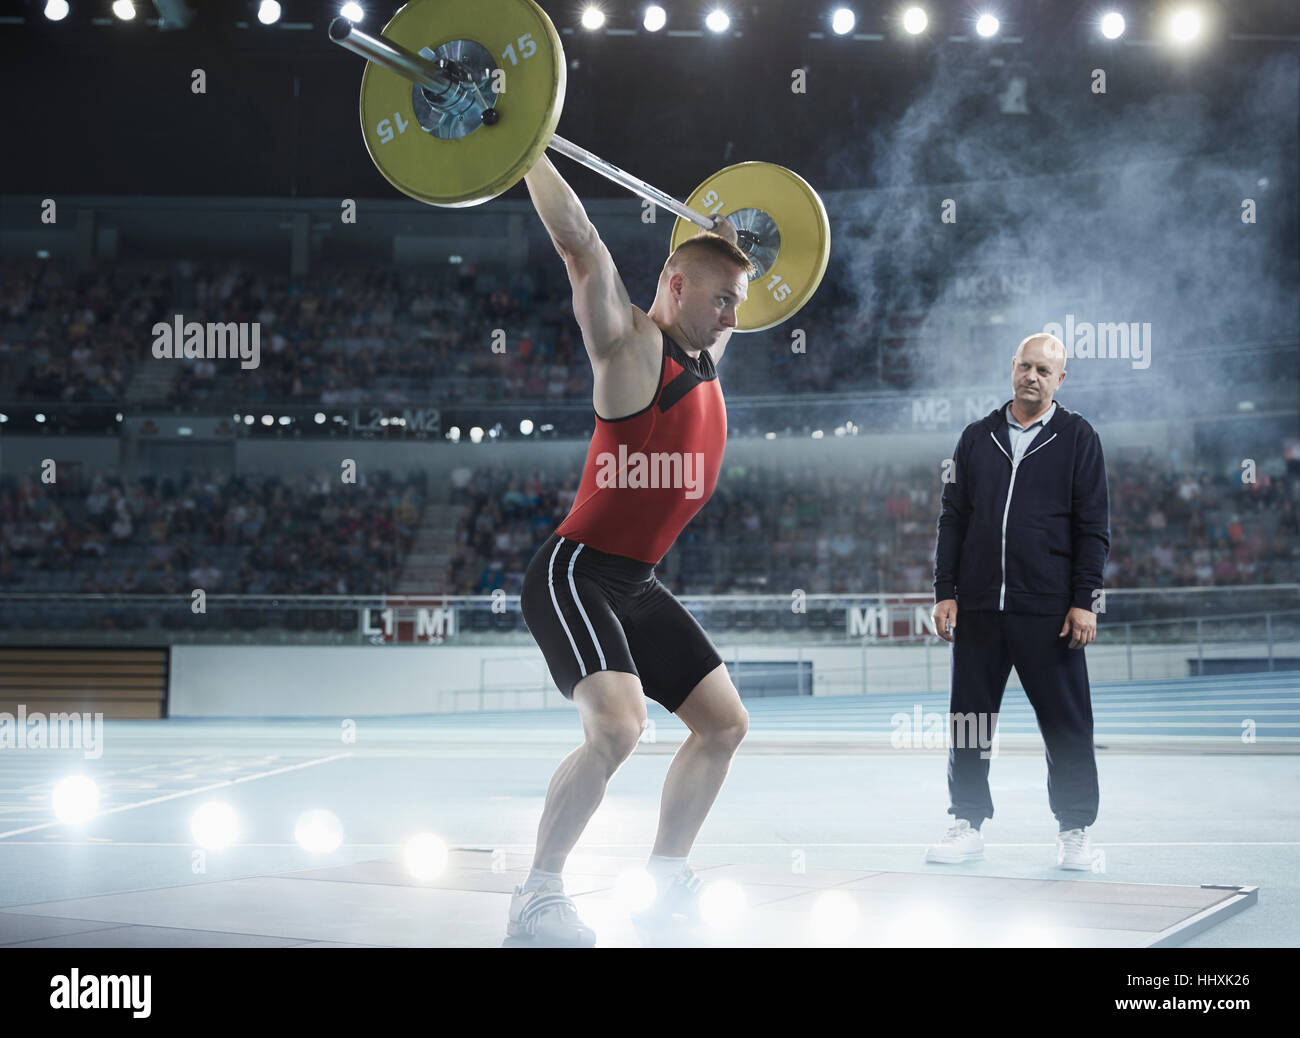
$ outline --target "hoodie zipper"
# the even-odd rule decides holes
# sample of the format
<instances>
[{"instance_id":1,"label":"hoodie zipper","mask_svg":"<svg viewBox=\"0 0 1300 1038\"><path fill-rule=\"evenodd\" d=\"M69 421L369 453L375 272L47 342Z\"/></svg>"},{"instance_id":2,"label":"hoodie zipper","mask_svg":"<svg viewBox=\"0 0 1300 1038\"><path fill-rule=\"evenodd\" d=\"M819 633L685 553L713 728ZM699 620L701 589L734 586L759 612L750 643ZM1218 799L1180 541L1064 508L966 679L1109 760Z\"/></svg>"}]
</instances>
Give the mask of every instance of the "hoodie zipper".
<instances>
[{"instance_id":1,"label":"hoodie zipper","mask_svg":"<svg viewBox=\"0 0 1300 1038\"><path fill-rule=\"evenodd\" d=\"M1007 522L1012 494L1018 469L1018 465L1005 450L991 430L990 435L998 449L1012 462L1012 472L1005 503L1001 531L1001 584L999 598L999 611L1004 610L1006 586L1006 572L1005 559ZM1034 447L1023 455L1020 459L1022 463L1028 456L1055 439L1057 434L1054 433L1049 439Z\"/></svg>"}]
</instances>

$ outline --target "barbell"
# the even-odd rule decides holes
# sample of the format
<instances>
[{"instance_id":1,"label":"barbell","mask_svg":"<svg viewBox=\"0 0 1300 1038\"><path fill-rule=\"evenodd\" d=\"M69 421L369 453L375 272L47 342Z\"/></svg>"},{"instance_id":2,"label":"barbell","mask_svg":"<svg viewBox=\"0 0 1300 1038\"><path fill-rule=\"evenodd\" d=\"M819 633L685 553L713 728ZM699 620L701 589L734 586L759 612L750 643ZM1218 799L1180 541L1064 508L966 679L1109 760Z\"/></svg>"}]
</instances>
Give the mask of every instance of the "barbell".
<instances>
[{"instance_id":1,"label":"barbell","mask_svg":"<svg viewBox=\"0 0 1300 1038\"><path fill-rule=\"evenodd\" d=\"M330 40L368 59L359 98L363 136L373 163L394 187L415 199L438 206L463 207L485 203L518 183L548 149L552 148L677 216L670 240L673 249L703 228L712 231L723 217L736 228L737 244L755 266L758 287L737 310L737 331L757 331L774 326L796 313L812 296L826 271L830 248L829 219L818 193L793 171L767 162L744 162L727 167L702 182L683 203L555 133L566 92L566 62L559 34L545 12L532 0L410 0L375 36L362 31L342 16L329 26Z\"/></svg>"}]
</instances>

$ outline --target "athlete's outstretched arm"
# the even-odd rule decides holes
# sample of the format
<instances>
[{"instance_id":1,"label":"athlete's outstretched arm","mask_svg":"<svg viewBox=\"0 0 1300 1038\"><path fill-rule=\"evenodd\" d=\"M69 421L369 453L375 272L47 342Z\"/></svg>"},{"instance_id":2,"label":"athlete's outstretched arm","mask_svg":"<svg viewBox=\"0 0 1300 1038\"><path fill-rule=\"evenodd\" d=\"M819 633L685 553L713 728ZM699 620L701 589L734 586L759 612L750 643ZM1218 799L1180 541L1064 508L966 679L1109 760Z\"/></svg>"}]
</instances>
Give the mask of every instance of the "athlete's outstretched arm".
<instances>
[{"instance_id":1,"label":"athlete's outstretched arm","mask_svg":"<svg viewBox=\"0 0 1300 1038\"><path fill-rule=\"evenodd\" d=\"M563 256L568 252L581 250L596 233L595 229L576 194L544 153L524 179L535 207L558 252Z\"/></svg>"},{"instance_id":2,"label":"athlete's outstretched arm","mask_svg":"<svg viewBox=\"0 0 1300 1038\"><path fill-rule=\"evenodd\" d=\"M545 154L524 179L538 213L567 269L573 289L573 308L589 354L593 360L604 359L628 341L634 328L634 308L609 252L572 189L563 179Z\"/></svg>"}]
</instances>

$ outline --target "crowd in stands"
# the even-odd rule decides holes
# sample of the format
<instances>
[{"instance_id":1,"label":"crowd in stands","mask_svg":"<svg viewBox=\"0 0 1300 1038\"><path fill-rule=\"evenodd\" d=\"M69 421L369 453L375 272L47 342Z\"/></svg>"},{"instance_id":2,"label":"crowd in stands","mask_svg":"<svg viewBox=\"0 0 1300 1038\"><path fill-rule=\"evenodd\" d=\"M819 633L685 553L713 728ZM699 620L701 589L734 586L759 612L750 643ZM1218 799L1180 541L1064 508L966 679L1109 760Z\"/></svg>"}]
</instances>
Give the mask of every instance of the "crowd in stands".
<instances>
[{"instance_id":1,"label":"crowd in stands","mask_svg":"<svg viewBox=\"0 0 1300 1038\"><path fill-rule=\"evenodd\" d=\"M659 576L676 594L787 593L798 587L810 593L930 592L942 486L930 469L867 464L826 476L781 466L724 463L716 491L659 565ZM1219 472L1173 472L1150 459L1108 460L1112 542L1104 577L1107 588L1246 584L1300 581L1300 474L1273 476L1260 472L1255 483L1242 484ZM580 454L569 464L526 473L504 468L462 469L453 481L452 500L467 506L448 583L457 593L472 594L499 588L518 594L528 562L570 508L580 479Z\"/></svg>"},{"instance_id":2,"label":"crowd in stands","mask_svg":"<svg viewBox=\"0 0 1300 1038\"><path fill-rule=\"evenodd\" d=\"M132 269L107 267L93 272L74 273L64 267L44 261L20 263L7 259L0 267L0 396L32 401L74 403L109 403L122 401L137 366L151 359L149 329L168 304L172 276L156 264Z\"/></svg>"},{"instance_id":3,"label":"crowd in stands","mask_svg":"<svg viewBox=\"0 0 1300 1038\"><path fill-rule=\"evenodd\" d=\"M477 468L461 467L453 470L448 502L467 508L456 530L456 551L448 571L449 592L460 594L477 594L500 587L510 594L519 594L528 562L567 514L578 489L584 452L579 451L571 464L527 471L502 466Z\"/></svg>"},{"instance_id":4,"label":"crowd in stands","mask_svg":"<svg viewBox=\"0 0 1300 1038\"><path fill-rule=\"evenodd\" d=\"M97 593L186 593L197 587L214 594L376 594L395 591L428 500L442 498L465 509L458 526L445 536L452 559L435 593L519 593L528 562L567 513L578 487L582 452L575 449L571 458L543 468L459 467L444 488L429 488L426 476L378 473L351 485L323 475L272 476L195 473L174 477L67 477L49 486L35 478L0 477L0 589ZM726 461L715 492L658 566L659 577L677 594L912 592L930 591L942 486L928 469L862 463L831 472ZM1300 581L1300 474L1259 472L1253 484L1207 470L1179 472L1144 458L1108 458L1112 546L1104 575L1106 588L1273 584Z\"/></svg>"},{"instance_id":5,"label":"crowd in stands","mask_svg":"<svg viewBox=\"0 0 1300 1038\"><path fill-rule=\"evenodd\" d=\"M558 261L554 270L488 268L470 263L420 272L375 268L322 271L297 278L236 263L124 265L81 273L50 261L6 264L0 298L0 397L25 402L120 403L130 399L185 410L243 404L442 406L467 399L589 401L591 369L572 310L571 292ZM864 364L861 349L844 349L843 322L828 308L821 323L842 331L822 335L806 315L807 353L797 354L784 347L765 350L764 364L730 364L727 390L736 395L865 387L873 366ZM154 324L173 321L178 313L188 321L258 325L259 364L245 369L235 360L191 358L181 362L153 357ZM634 301L648 309L658 273L658 265L637 273ZM767 332L746 341L748 349Z\"/></svg>"},{"instance_id":6,"label":"crowd in stands","mask_svg":"<svg viewBox=\"0 0 1300 1038\"><path fill-rule=\"evenodd\" d=\"M7 261L0 270L0 399L34 402L109 403L131 400L186 411L250 404L444 406L467 400L589 402L592 378L562 262L548 260L527 266L448 264L424 269L366 266L316 270L300 278L234 261L126 263L80 271L50 260ZM861 392L934 384L934 350L942 348L943 377L954 384L972 385L990 377L984 363L996 349L984 316L949 314L941 348L920 333L921 316L902 312L871 321L831 272L812 303L786 326L734 338L721 372L730 397ZM154 324L173 321L178 313L188 321L257 325L261 363L249 369L232 360L159 360L151 352ZM1297 379L1294 348L1284 344L1252 353L1241 377L1228 365L1216 383L1261 377L1267 382L1292 385ZM618 266L634 303L649 308L663 256L621 255ZM1214 356L1164 372L1171 384L1198 371L1196 363L1221 366ZM802 333L800 349L792 348L793 324Z\"/></svg>"},{"instance_id":7,"label":"crowd in stands","mask_svg":"<svg viewBox=\"0 0 1300 1038\"><path fill-rule=\"evenodd\" d=\"M469 399L590 400L591 375L565 285L540 270L445 266L433 274L386 268L321 271L299 279L231 263L115 265L79 272L49 261L5 262L0 271L0 398L57 403L121 403L138 374L162 371L159 393L178 408L195 410L206 401L424 404ZM393 591L429 494L423 477L376 476L352 486L322 477L192 473L174 478L98 476L46 485L37 479L0 476L0 587L10 590L169 593L200 586L217 593L366 594ZM931 471L873 464L830 473L726 461L715 493L659 566L660 576L675 593L927 591L931 585L941 486ZM1183 467L1148 458L1108 457L1112 542L1104 577L1107 588L1270 583L1300 580L1300 476L1260 470L1254 483L1242 483L1237 472ZM570 460L527 471L488 467L458 469L446 493L466 509L443 588L448 593L518 592L529 560L568 511L576 494L585 444L575 444ZM723 364L729 394L870 388L861 350L823 348L835 340L809 318L809 353L768 348L765 364ZM261 365L250 371L231 361L155 362L151 328L180 312L189 321L256 322L261 328ZM638 302L649 305L659 264L644 260L624 272ZM729 348L730 360L762 339L742 337ZM496 328L505 331L504 353L491 349Z\"/></svg>"},{"instance_id":8,"label":"crowd in stands","mask_svg":"<svg viewBox=\"0 0 1300 1038\"><path fill-rule=\"evenodd\" d=\"M441 280L384 270L313 275L294 280L241 270L199 271L193 284L196 313L259 323L263 342L261 366L250 371L218 363L181 366L167 389L170 403L217 398L342 406L366 402L396 405L442 403L464 398L564 398L589 392L590 378L584 353L567 319L569 299L539 287L528 269L494 275L468 264L442 271ZM494 331L504 332L494 353Z\"/></svg>"},{"instance_id":9,"label":"crowd in stands","mask_svg":"<svg viewBox=\"0 0 1300 1038\"><path fill-rule=\"evenodd\" d=\"M187 593L198 587L210 594L372 594L392 589L421 520L428 491L423 473L400 479L383 473L350 484L322 475L260 476L196 473L175 477L63 479L51 485L32 478L0 477L0 588L26 592L59 591L90 593Z\"/></svg>"}]
</instances>

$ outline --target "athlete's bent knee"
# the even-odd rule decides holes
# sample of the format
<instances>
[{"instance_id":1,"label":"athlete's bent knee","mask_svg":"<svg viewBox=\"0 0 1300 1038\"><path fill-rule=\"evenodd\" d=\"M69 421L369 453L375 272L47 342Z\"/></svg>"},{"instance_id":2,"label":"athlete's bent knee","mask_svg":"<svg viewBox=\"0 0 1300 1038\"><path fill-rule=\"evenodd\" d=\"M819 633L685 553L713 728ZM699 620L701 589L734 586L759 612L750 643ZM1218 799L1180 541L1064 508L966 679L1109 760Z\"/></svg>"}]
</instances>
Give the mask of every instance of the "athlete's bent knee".
<instances>
[{"instance_id":1,"label":"athlete's bent knee","mask_svg":"<svg viewBox=\"0 0 1300 1038\"><path fill-rule=\"evenodd\" d=\"M600 672L586 677L575 687L574 698L582 715L587 745L608 762L611 775L633 751L640 737L646 718L644 698L639 680L635 675L618 672Z\"/></svg>"},{"instance_id":2,"label":"athlete's bent knee","mask_svg":"<svg viewBox=\"0 0 1300 1038\"><path fill-rule=\"evenodd\" d=\"M587 741L594 751L608 762L613 770L623 763L633 752L639 740L642 730L641 724L632 718L619 720L604 720L593 726L588 735Z\"/></svg>"},{"instance_id":3,"label":"athlete's bent knee","mask_svg":"<svg viewBox=\"0 0 1300 1038\"><path fill-rule=\"evenodd\" d=\"M734 719L720 725L709 732L706 740L713 746L719 749L734 752L746 736L748 730L749 716L747 712L742 709Z\"/></svg>"}]
</instances>

